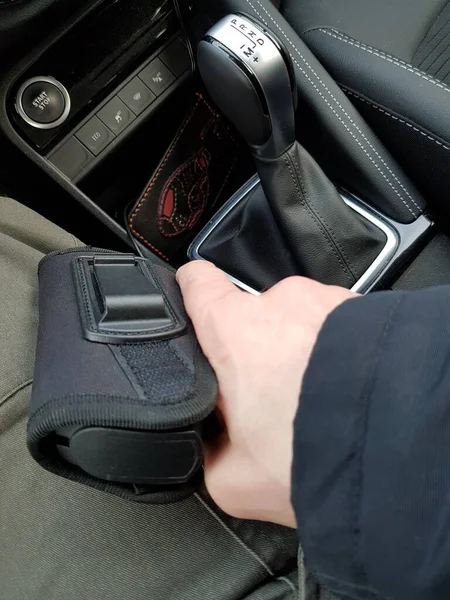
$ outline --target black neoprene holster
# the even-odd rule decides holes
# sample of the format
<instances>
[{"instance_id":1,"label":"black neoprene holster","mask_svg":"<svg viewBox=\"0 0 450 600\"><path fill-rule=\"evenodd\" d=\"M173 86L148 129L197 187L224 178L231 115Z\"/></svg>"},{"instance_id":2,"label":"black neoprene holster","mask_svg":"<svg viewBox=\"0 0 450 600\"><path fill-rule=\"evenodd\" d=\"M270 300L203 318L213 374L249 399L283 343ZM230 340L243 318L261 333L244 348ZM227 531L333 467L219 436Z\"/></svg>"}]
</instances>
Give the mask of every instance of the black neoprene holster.
<instances>
[{"instance_id":1,"label":"black neoprene holster","mask_svg":"<svg viewBox=\"0 0 450 600\"><path fill-rule=\"evenodd\" d=\"M33 457L46 469L62 476L135 501L161 503L177 501L193 492L202 477L202 439L206 420L212 416L216 405L217 382L211 367L201 351L184 307L173 269L159 261L88 248L55 253L44 258L39 267L39 327L34 380L28 430L28 446Z\"/></svg>"}]
</instances>

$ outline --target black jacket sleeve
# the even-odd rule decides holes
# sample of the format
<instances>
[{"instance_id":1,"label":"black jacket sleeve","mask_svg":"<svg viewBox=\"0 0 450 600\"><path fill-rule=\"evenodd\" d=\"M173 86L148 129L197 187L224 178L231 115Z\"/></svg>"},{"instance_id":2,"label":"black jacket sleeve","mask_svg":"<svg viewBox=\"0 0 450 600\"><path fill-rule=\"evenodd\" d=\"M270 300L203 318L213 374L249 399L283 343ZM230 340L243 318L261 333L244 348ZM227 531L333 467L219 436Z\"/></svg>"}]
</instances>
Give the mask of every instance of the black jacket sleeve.
<instances>
[{"instance_id":1,"label":"black jacket sleeve","mask_svg":"<svg viewBox=\"0 0 450 600\"><path fill-rule=\"evenodd\" d=\"M450 286L414 292L381 292L346 302L330 315L320 334L304 379L299 407L295 422L292 501L297 515L299 536L310 569L325 587L343 599L446 600L450 599Z\"/></svg>"}]
</instances>

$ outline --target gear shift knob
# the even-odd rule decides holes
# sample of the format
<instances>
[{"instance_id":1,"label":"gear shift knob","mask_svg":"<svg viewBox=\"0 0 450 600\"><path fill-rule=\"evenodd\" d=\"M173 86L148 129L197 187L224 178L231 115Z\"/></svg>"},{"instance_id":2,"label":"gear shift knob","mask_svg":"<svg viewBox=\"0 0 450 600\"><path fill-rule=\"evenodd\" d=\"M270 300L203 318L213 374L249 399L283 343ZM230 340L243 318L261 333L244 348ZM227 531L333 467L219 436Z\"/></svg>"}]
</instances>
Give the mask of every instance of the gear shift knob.
<instances>
[{"instance_id":1,"label":"gear shift knob","mask_svg":"<svg viewBox=\"0 0 450 600\"><path fill-rule=\"evenodd\" d=\"M224 18L208 31L198 48L198 67L203 80L212 98L221 110L228 118L247 142L256 156L266 159L275 159L285 152L295 141L294 92L295 88L291 62L287 53L279 42L257 22L245 15L232 14Z\"/></svg>"}]
</instances>

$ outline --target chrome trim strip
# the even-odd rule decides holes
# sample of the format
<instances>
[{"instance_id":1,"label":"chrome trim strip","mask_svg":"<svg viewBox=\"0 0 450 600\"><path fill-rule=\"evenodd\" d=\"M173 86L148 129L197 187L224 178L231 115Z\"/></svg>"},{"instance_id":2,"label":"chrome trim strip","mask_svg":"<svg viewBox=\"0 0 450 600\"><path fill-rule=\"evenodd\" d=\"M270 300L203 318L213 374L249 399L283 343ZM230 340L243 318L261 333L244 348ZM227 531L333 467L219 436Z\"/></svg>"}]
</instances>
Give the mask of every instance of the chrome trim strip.
<instances>
[{"instance_id":1,"label":"chrome trim strip","mask_svg":"<svg viewBox=\"0 0 450 600\"><path fill-rule=\"evenodd\" d=\"M381 230L386 235L386 243L373 263L350 290L359 293L368 293L382 277L397 258L431 227L432 223L423 215L411 224L401 224L385 216L362 201L346 192L341 190L340 195L346 204ZM232 196L206 225L191 244L188 250L188 258L192 260L205 260L201 255L201 246L221 222L259 183L259 178L256 174ZM242 289L255 295L261 295L257 291L227 273L230 280Z\"/></svg>"},{"instance_id":2,"label":"chrome trim strip","mask_svg":"<svg viewBox=\"0 0 450 600\"><path fill-rule=\"evenodd\" d=\"M224 204L203 228L190 245L187 252L189 260L205 260L200 253L200 247L213 231L221 222L235 207L240 202L259 184L259 177L254 175ZM225 273L230 280L238 287L243 290L254 295L260 295L260 293L246 284L227 273Z\"/></svg>"},{"instance_id":3,"label":"chrome trim strip","mask_svg":"<svg viewBox=\"0 0 450 600\"><path fill-rule=\"evenodd\" d=\"M341 193L341 197L347 205L381 230L386 235L386 244L372 264L356 283L352 286L351 291L358 293L362 293L369 288L372 283L376 280L391 262L400 243L399 235L395 229L378 215L367 208L360 202L345 193Z\"/></svg>"},{"instance_id":4,"label":"chrome trim strip","mask_svg":"<svg viewBox=\"0 0 450 600\"><path fill-rule=\"evenodd\" d=\"M46 130L55 128L62 124L67 118L70 112L71 106L70 96L66 88L58 81L52 77L44 76L30 78L21 85L17 93L15 106L18 113L25 122L36 129ZM56 87L62 93L65 103L65 107L61 116L55 121L48 123L39 123L30 118L25 111L22 104L23 94L28 87L34 83L37 83L42 82L50 83Z\"/></svg>"}]
</instances>

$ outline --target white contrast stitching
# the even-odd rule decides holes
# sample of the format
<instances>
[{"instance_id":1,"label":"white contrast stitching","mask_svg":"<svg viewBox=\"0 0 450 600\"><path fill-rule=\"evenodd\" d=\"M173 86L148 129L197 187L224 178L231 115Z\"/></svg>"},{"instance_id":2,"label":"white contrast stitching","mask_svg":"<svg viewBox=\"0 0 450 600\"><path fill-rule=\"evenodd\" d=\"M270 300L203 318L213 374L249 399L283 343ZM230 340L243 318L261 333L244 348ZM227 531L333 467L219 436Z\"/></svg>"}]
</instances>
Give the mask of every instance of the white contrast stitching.
<instances>
[{"instance_id":1,"label":"white contrast stitching","mask_svg":"<svg viewBox=\"0 0 450 600\"><path fill-rule=\"evenodd\" d=\"M0 399L0 406L4 404L9 400L16 394L22 390L23 389L32 384L33 380L32 377L24 382L18 385L12 390L7 393L2 397Z\"/></svg>"},{"instance_id":2,"label":"white contrast stitching","mask_svg":"<svg viewBox=\"0 0 450 600\"><path fill-rule=\"evenodd\" d=\"M448 93L450 93L450 88L444 84L433 78L428 76L425 72L415 68L411 65L403 60L399 59L365 44L357 41L334 29L329 30L321 27L318 31L319 31L348 44L356 47L376 56L397 66L421 78Z\"/></svg>"},{"instance_id":3,"label":"white contrast stitching","mask_svg":"<svg viewBox=\"0 0 450 600\"><path fill-rule=\"evenodd\" d=\"M219 524L228 534L262 566L270 576L277 580L282 581L289 587L292 592L296 593L296 588L291 580L284 576L277 576L266 562L254 550L250 548L244 540L230 527L223 520L202 497L197 491L194 495L197 500L200 504Z\"/></svg>"},{"instance_id":4,"label":"white contrast stitching","mask_svg":"<svg viewBox=\"0 0 450 600\"><path fill-rule=\"evenodd\" d=\"M347 94L356 98L360 101L367 104L371 106L392 119L398 121L403 124L417 132L428 139L432 141L446 150L450 152L450 147L447 146L434 137L423 131L417 127L408 122L401 118L389 112L378 106L374 103L370 101L347 89L345 89Z\"/></svg>"},{"instance_id":5,"label":"white contrast stitching","mask_svg":"<svg viewBox=\"0 0 450 600\"><path fill-rule=\"evenodd\" d=\"M304 63L334 102L336 104L372 150L381 161L387 170L407 195L418 210L420 215L422 211L410 194L388 166L376 150L353 120L312 67L309 64L280 26L261 3L259 0L256 1L283 35ZM417 214L408 203L374 159L333 108L295 58L290 51L290 56L299 69L307 79L357 143L394 192L413 216L417 218ZM247 0L247 2L258 16L265 22L264 18L258 11L252 3L251 0Z\"/></svg>"}]
</instances>

